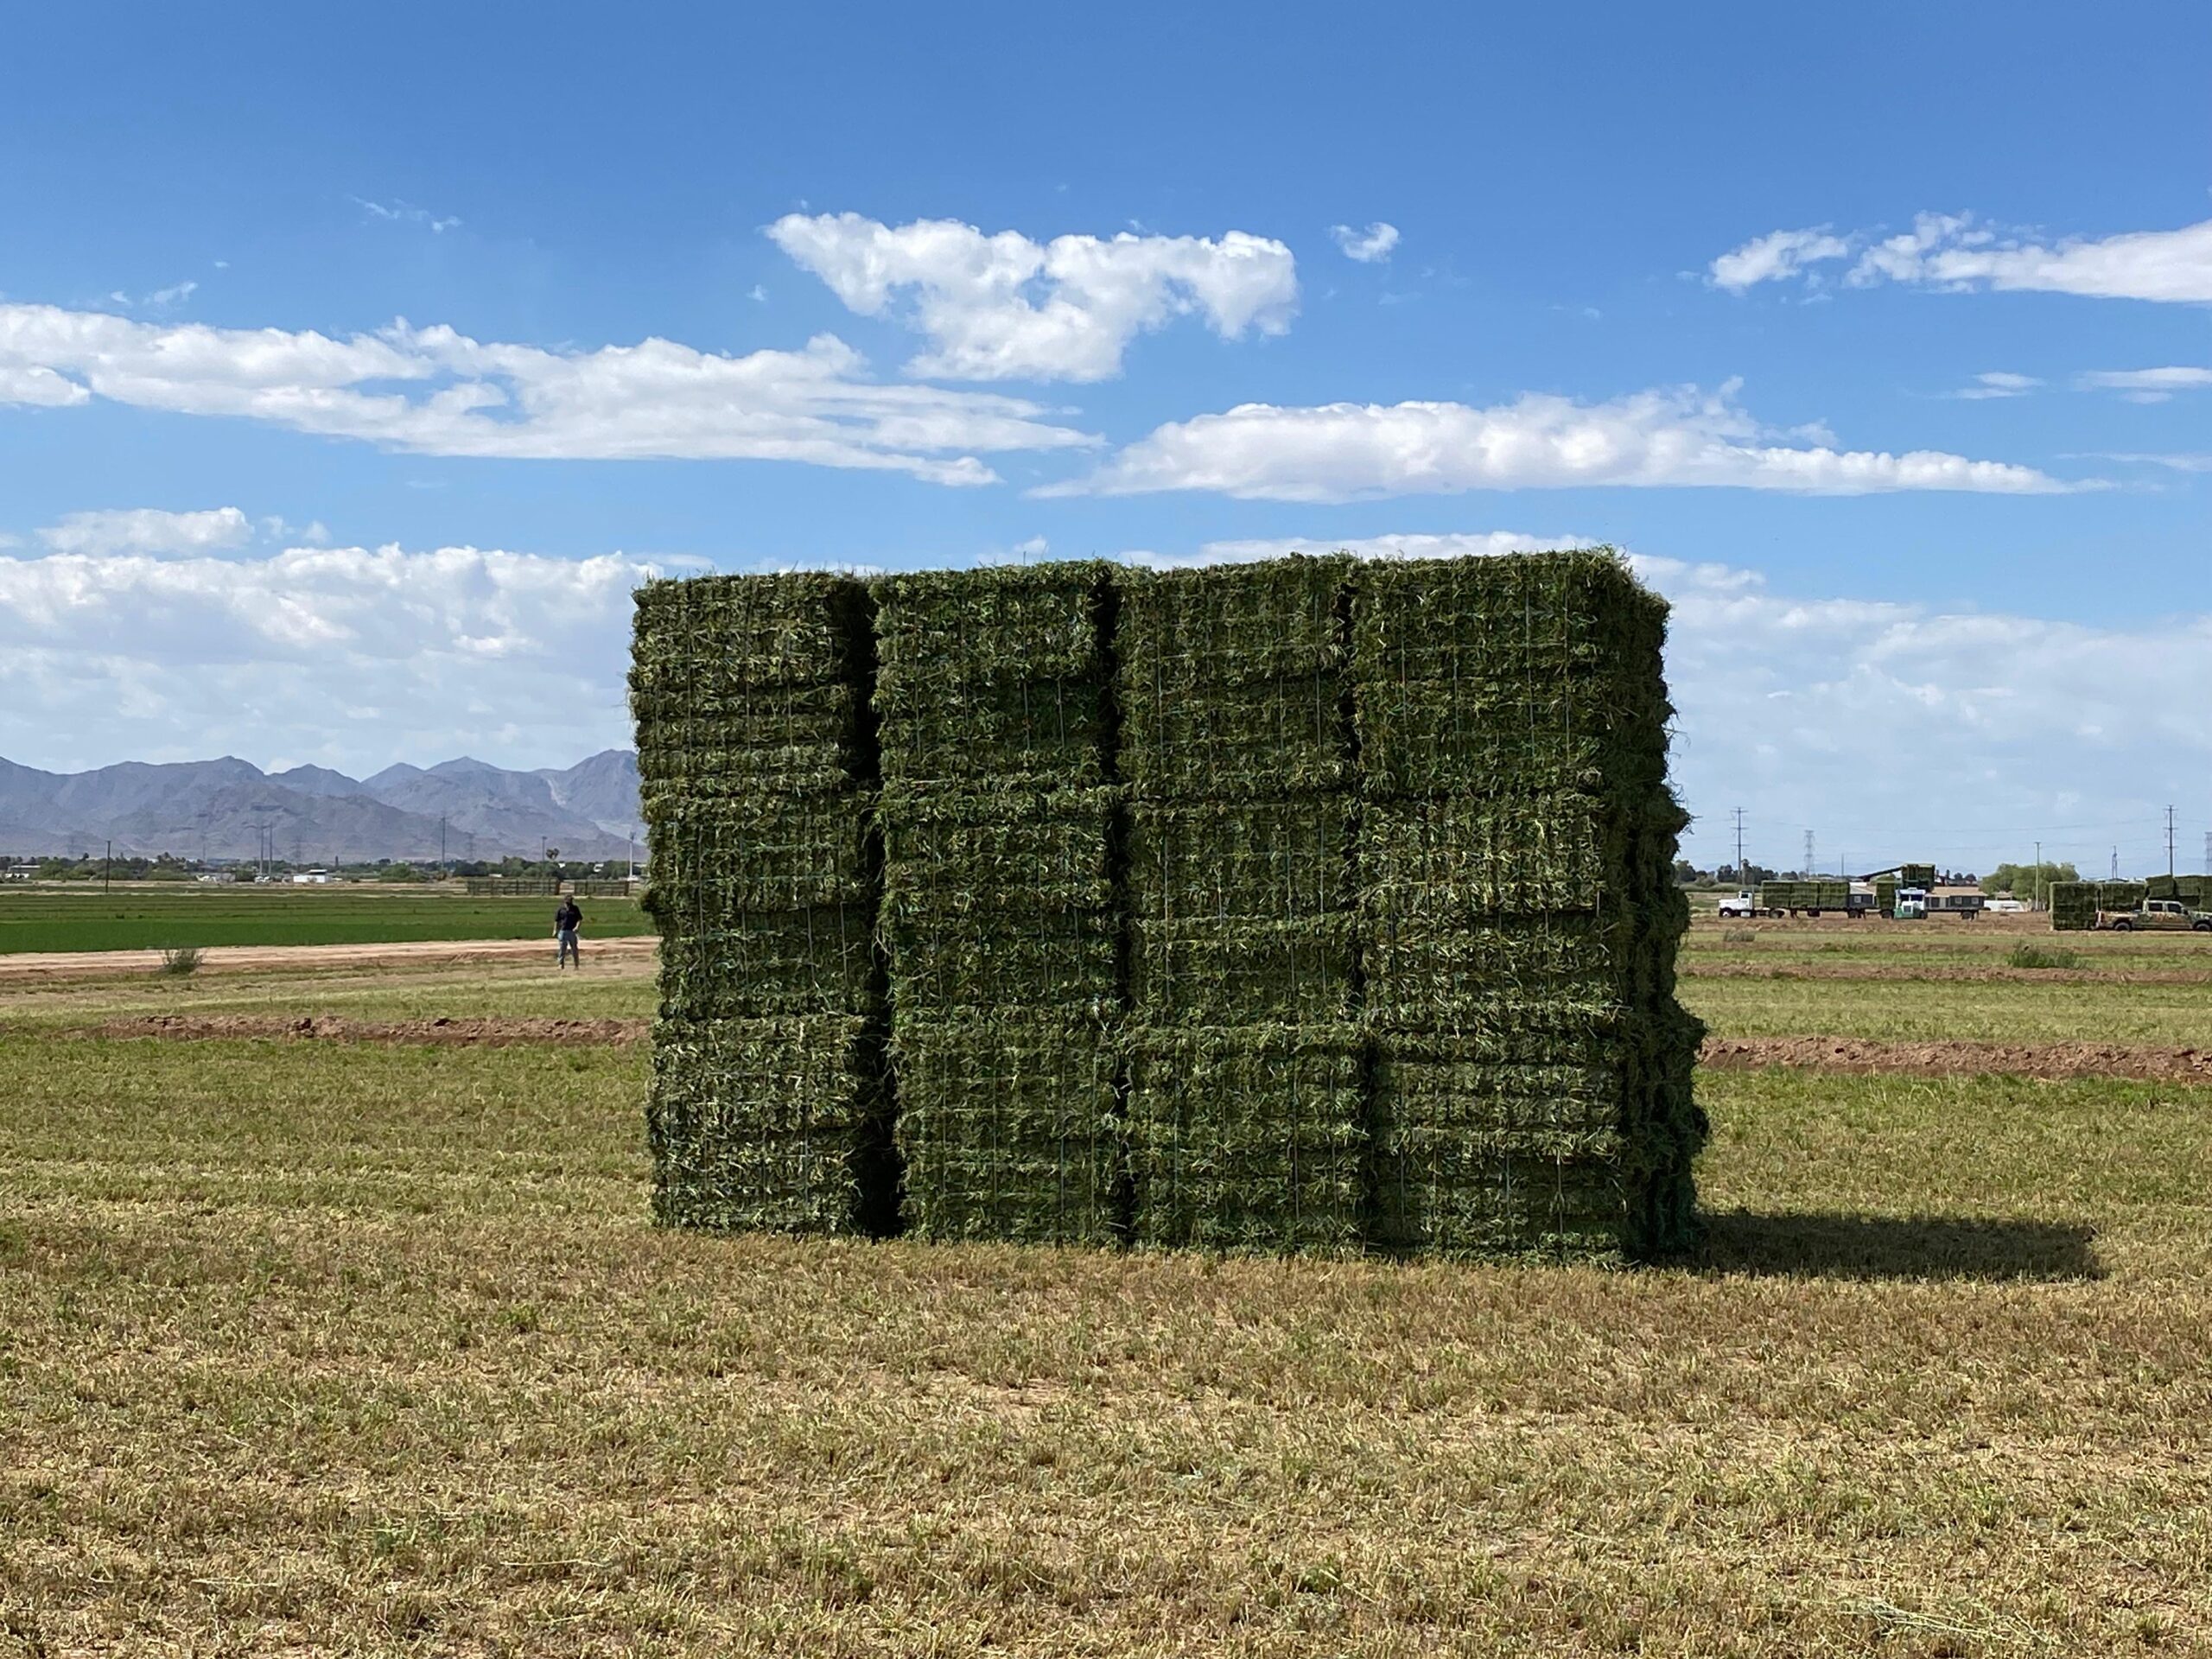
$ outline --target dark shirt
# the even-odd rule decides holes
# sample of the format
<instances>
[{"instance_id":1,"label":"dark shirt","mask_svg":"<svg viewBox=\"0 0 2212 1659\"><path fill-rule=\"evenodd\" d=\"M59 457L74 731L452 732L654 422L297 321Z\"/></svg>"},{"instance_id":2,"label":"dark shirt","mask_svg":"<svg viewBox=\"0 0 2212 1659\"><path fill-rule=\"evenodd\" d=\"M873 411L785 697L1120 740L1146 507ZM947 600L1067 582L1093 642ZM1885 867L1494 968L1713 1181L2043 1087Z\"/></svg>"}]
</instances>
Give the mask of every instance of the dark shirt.
<instances>
[{"instance_id":1,"label":"dark shirt","mask_svg":"<svg viewBox=\"0 0 2212 1659\"><path fill-rule=\"evenodd\" d=\"M556 912L555 920L557 930L566 931L578 929L583 918L580 907L571 899L564 903Z\"/></svg>"}]
</instances>

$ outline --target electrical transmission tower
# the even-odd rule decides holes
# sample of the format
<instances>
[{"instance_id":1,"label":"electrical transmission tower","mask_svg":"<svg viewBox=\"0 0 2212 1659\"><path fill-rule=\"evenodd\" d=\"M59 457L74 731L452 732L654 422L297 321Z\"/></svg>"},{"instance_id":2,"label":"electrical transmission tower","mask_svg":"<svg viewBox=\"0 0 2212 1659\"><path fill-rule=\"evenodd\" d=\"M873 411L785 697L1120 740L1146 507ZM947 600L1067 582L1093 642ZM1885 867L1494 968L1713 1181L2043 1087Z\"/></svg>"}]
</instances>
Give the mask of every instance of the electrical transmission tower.
<instances>
[{"instance_id":1,"label":"electrical transmission tower","mask_svg":"<svg viewBox=\"0 0 2212 1659\"><path fill-rule=\"evenodd\" d=\"M1807 878L1816 874L1815 832L1808 828L1805 832L1802 870Z\"/></svg>"},{"instance_id":2,"label":"electrical transmission tower","mask_svg":"<svg viewBox=\"0 0 2212 1659\"><path fill-rule=\"evenodd\" d=\"M2175 874L2175 809L2171 804L2166 810L2165 836L2169 862L2169 876Z\"/></svg>"}]
</instances>

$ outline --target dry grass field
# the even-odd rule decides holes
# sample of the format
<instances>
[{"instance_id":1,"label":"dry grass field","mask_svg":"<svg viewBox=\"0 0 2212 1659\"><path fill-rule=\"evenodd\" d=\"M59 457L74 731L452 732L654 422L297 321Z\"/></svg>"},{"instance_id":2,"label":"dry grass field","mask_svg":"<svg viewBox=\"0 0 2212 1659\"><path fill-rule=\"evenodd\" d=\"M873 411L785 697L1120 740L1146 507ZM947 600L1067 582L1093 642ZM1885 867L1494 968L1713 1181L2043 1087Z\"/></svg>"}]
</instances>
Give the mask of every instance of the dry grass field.
<instances>
[{"instance_id":1,"label":"dry grass field","mask_svg":"<svg viewBox=\"0 0 2212 1659\"><path fill-rule=\"evenodd\" d=\"M652 1011L649 965L632 954L566 980L530 961L240 970L180 982L52 976L0 988L0 1653L529 1653L1894 1656L2212 1653L2212 1087L2087 1077L1713 1070L1700 1083L1716 1133L1700 1171L1712 1237L1699 1260L1639 1272L1211 1259L676 1236L646 1224L639 1043L418 1041L435 1019L638 1020ZM1695 931L1684 996L1724 1036L1827 1034L2212 1048L2212 940L2072 938L2073 969L2006 969L2014 931L1841 923ZM121 1036L184 1014L200 1024L333 1018L378 1036Z\"/></svg>"}]
</instances>

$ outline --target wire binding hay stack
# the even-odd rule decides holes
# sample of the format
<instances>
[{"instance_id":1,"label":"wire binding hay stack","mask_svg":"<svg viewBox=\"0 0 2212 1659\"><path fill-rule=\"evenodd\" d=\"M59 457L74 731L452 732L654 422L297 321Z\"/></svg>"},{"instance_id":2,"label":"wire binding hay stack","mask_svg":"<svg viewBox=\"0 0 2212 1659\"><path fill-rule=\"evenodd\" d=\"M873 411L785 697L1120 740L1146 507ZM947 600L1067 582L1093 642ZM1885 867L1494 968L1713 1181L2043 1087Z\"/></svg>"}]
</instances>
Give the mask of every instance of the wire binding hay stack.
<instances>
[{"instance_id":1,"label":"wire binding hay stack","mask_svg":"<svg viewBox=\"0 0 2212 1659\"><path fill-rule=\"evenodd\" d=\"M1115 591L1104 564L1061 564L887 577L876 584L885 863L883 913L907 1224L930 1237L1103 1243L1120 1235L1121 924L1116 874L1122 817L1110 658Z\"/></svg>"},{"instance_id":2,"label":"wire binding hay stack","mask_svg":"<svg viewBox=\"0 0 2212 1659\"><path fill-rule=\"evenodd\" d=\"M826 576L722 579L650 587L640 598L633 691L664 954L651 1114L664 1220L834 1232L906 1226L928 1237L1591 1257L1651 1256L1683 1244L1693 1228L1690 1163L1706 1133L1689 1085L1700 1027L1674 1001L1674 951L1688 915L1671 872L1681 814L1667 790L1662 607L1608 553L1407 563L1313 559L1156 575L1086 563L886 577L869 588Z\"/></svg>"},{"instance_id":3,"label":"wire binding hay stack","mask_svg":"<svg viewBox=\"0 0 2212 1659\"><path fill-rule=\"evenodd\" d=\"M1124 576L1120 636L1122 768L1132 791L1129 874L1133 996L1129 1112L1136 1237L1141 1243L1276 1250L1342 1249L1363 1238L1365 1069L1358 1008L1355 761L1348 696L1349 559L1297 558L1256 566Z\"/></svg>"},{"instance_id":4,"label":"wire binding hay stack","mask_svg":"<svg viewBox=\"0 0 2212 1659\"><path fill-rule=\"evenodd\" d=\"M872 649L868 599L860 584L832 575L800 574L651 583L639 592L631 698L638 729L642 807L653 855L647 904L661 929L660 994L647 1117L657 1169L656 1213L663 1220L704 1226L829 1232L887 1231L896 1223L882 1058L882 995L872 969L878 855L868 827L875 765L869 703Z\"/></svg>"},{"instance_id":5,"label":"wire binding hay stack","mask_svg":"<svg viewBox=\"0 0 2212 1659\"><path fill-rule=\"evenodd\" d=\"M1674 1001L1674 954L1688 912L1670 872L1682 815L1665 784L1667 702L1661 661L1665 609L1609 554L1588 553L1367 565L1359 575L1352 665L1363 785L1362 842L1366 1013L1377 1045L1373 1103L1378 1243L1391 1248L1497 1254L1646 1256L1681 1246L1694 1227L1691 1161L1707 1131L1689 1086L1700 1026Z\"/></svg>"}]
</instances>

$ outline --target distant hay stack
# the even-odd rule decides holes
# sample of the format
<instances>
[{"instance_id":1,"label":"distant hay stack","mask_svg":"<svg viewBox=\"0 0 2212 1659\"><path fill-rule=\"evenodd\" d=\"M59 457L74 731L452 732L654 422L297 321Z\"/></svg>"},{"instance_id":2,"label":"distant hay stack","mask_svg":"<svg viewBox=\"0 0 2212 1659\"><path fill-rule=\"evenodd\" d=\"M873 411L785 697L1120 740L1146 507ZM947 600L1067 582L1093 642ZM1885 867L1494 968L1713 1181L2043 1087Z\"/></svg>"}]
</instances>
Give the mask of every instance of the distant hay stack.
<instances>
[{"instance_id":1,"label":"distant hay stack","mask_svg":"<svg viewBox=\"0 0 2212 1659\"><path fill-rule=\"evenodd\" d=\"M1688 912L1671 872L1682 815L1667 789L1662 607L1607 552L1400 563L1322 557L1154 575L1094 563L916 575L860 584L817 575L657 583L640 594L633 691L664 963L651 1113L661 1218L691 1224L1063 1243L1594 1258L1653 1256L1681 1247L1694 1227L1691 1163L1706 1132L1689 1084L1700 1027L1674 1001L1674 955Z\"/></svg>"}]
</instances>

